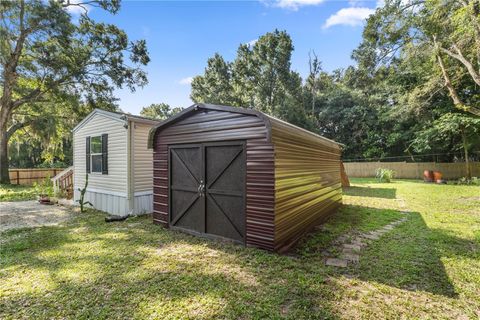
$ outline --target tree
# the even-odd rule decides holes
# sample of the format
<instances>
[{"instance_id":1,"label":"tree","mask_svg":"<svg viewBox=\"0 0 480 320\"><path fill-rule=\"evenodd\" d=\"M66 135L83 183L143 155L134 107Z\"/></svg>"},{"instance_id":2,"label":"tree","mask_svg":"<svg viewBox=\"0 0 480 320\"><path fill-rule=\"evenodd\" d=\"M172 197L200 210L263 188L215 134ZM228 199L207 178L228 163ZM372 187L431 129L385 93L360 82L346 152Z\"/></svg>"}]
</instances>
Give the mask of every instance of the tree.
<instances>
[{"instance_id":1,"label":"tree","mask_svg":"<svg viewBox=\"0 0 480 320\"><path fill-rule=\"evenodd\" d=\"M71 130L96 107L113 111L118 111L116 104L99 104L93 105L82 103L78 97L72 97L69 99L48 95L43 99L45 102L39 102L32 104L24 104L16 110L12 117L12 123L29 123L28 127L23 127L15 131L9 140L9 160L10 166L19 167L53 166L55 165L68 166L72 164L72 135Z\"/></svg>"},{"instance_id":2,"label":"tree","mask_svg":"<svg viewBox=\"0 0 480 320\"><path fill-rule=\"evenodd\" d=\"M160 103L158 104L152 104L146 107L143 107L140 113L142 116L147 117L152 119L163 120L164 120L176 114L182 110L183 109L178 107L172 108L168 104L164 103Z\"/></svg>"},{"instance_id":3,"label":"tree","mask_svg":"<svg viewBox=\"0 0 480 320\"><path fill-rule=\"evenodd\" d=\"M436 65L427 82L433 78L441 77L455 107L460 110L480 116L480 108L478 108L478 89L466 90L463 85L468 81L480 86L480 72L475 66L480 65L480 18L478 0L453 0L449 1L433 0L387 0L384 7L371 16L364 31L364 40L361 46L362 56L370 60L376 65L396 60L403 50L408 47L421 55L427 53L435 61Z\"/></svg>"},{"instance_id":4,"label":"tree","mask_svg":"<svg viewBox=\"0 0 480 320\"><path fill-rule=\"evenodd\" d=\"M239 46L235 60L231 63L227 62L218 54L208 60L204 74L193 78L191 95L192 101L242 106L265 112L296 124L306 124L307 122L302 102L302 80L299 74L290 70L291 65L290 60L293 47L290 36L284 31L275 30L260 37L253 46L243 44Z\"/></svg>"},{"instance_id":5,"label":"tree","mask_svg":"<svg viewBox=\"0 0 480 320\"><path fill-rule=\"evenodd\" d=\"M419 133L413 143L416 150L421 152L430 150L438 144L453 143L453 150L463 150L465 161L465 171L467 179L472 179L471 170L469 162L469 151L476 147L476 148L480 148L480 141L478 138L480 135L480 119L467 115L456 113L447 113L435 121L425 130Z\"/></svg>"},{"instance_id":6,"label":"tree","mask_svg":"<svg viewBox=\"0 0 480 320\"><path fill-rule=\"evenodd\" d=\"M2 66L0 108L0 183L8 183L8 141L15 131L38 121L40 117L26 117L23 122L17 122L16 114L21 107L36 106L42 110L42 104L53 97L65 100L76 96L89 105L112 103L115 99L112 93L115 88L125 86L134 91L137 85L144 86L147 82L146 73L140 68L149 62L145 40L130 42L125 32L114 25L96 22L88 16L88 6L101 8L113 14L119 11L120 5L119 0L58 1L0 1L1 24L0 28L1 54L0 62ZM76 22L68 10L73 7L82 8L83 12Z\"/></svg>"},{"instance_id":7,"label":"tree","mask_svg":"<svg viewBox=\"0 0 480 320\"><path fill-rule=\"evenodd\" d=\"M298 76L290 70L291 66L291 55L294 48L290 36L284 31L275 30L260 37L253 47L251 58L252 58L252 80L255 85L253 94L254 96L254 108L274 115L276 114L276 109L282 105L286 100L288 94L293 95L298 88L294 87L299 83L294 79ZM235 73L233 77L243 77L244 75Z\"/></svg>"},{"instance_id":8,"label":"tree","mask_svg":"<svg viewBox=\"0 0 480 320\"><path fill-rule=\"evenodd\" d=\"M309 53L309 75L308 75L306 83L306 87L310 89L309 92L311 96L312 106L312 115L316 114L315 113L315 100L317 93L317 78L321 71L322 71L320 59L319 61L318 57L314 51L313 51Z\"/></svg>"},{"instance_id":9,"label":"tree","mask_svg":"<svg viewBox=\"0 0 480 320\"><path fill-rule=\"evenodd\" d=\"M193 101L199 103L205 103L231 105L234 102L232 97L233 91L231 80L232 77L231 64L226 62L220 54L216 53L213 57L208 59L204 74L205 75L194 77L191 86L192 90L190 96Z\"/></svg>"},{"instance_id":10,"label":"tree","mask_svg":"<svg viewBox=\"0 0 480 320\"><path fill-rule=\"evenodd\" d=\"M255 100L254 94L255 90L255 83L254 76L256 71L254 67L253 54L251 49L252 45L241 44L237 51L237 55L232 64L232 71L233 75L232 80L233 93L235 104L243 107L254 108Z\"/></svg>"}]
</instances>

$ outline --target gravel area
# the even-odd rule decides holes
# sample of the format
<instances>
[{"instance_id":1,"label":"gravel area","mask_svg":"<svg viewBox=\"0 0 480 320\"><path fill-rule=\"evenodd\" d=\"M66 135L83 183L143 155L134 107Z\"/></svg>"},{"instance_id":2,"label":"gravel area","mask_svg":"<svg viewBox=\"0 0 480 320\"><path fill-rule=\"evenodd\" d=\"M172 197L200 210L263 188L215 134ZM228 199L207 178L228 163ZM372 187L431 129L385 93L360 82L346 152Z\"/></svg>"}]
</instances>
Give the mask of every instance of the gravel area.
<instances>
[{"instance_id":1,"label":"gravel area","mask_svg":"<svg viewBox=\"0 0 480 320\"><path fill-rule=\"evenodd\" d=\"M43 205L34 200L29 201L0 202L0 232L1 232L11 229L33 227L55 225L68 220L74 215L74 209L58 205Z\"/></svg>"}]
</instances>

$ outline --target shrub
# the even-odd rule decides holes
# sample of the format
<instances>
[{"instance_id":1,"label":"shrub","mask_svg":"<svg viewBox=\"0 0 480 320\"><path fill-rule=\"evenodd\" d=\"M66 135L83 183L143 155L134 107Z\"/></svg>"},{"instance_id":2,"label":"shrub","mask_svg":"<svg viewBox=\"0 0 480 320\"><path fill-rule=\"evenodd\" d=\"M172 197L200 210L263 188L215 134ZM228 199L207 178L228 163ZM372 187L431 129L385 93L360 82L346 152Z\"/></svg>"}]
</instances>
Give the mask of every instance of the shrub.
<instances>
[{"instance_id":1,"label":"shrub","mask_svg":"<svg viewBox=\"0 0 480 320\"><path fill-rule=\"evenodd\" d=\"M379 182L385 182L389 183L393 179L395 175L395 171L391 170L392 169L378 168L376 171L376 177Z\"/></svg>"},{"instance_id":2,"label":"shrub","mask_svg":"<svg viewBox=\"0 0 480 320\"><path fill-rule=\"evenodd\" d=\"M478 177L472 177L471 179L465 178L467 177L463 177L453 183L459 185L473 185L480 186L480 178Z\"/></svg>"},{"instance_id":3,"label":"shrub","mask_svg":"<svg viewBox=\"0 0 480 320\"><path fill-rule=\"evenodd\" d=\"M45 179L44 179L39 183L35 182L33 185L35 190L38 195L42 195L53 196L54 194L54 190L53 183L48 175Z\"/></svg>"},{"instance_id":4,"label":"shrub","mask_svg":"<svg viewBox=\"0 0 480 320\"><path fill-rule=\"evenodd\" d=\"M36 166L38 168L66 168L70 166L70 165L62 161L56 161L52 163L46 161Z\"/></svg>"}]
</instances>

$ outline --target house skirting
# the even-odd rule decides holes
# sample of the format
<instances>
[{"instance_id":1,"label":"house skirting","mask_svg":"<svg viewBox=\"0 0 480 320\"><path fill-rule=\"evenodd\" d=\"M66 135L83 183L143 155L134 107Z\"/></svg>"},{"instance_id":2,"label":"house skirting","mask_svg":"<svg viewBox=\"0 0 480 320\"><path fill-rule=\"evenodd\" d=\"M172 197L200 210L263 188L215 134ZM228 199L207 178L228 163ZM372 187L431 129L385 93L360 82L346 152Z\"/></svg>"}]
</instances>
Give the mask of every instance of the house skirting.
<instances>
[{"instance_id":1,"label":"house skirting","mask_svg":"<svg viewBox=\"0 0 480 320\"><path fill-rule=\"evenodd\" d=\"M106 212L110 214L123 216L129 214L134 214L136 215L152 213L153 211L153 192L151 191L135 193L133 201L133 208L129 208L129 201L127 198L126 194L100 190L92 189L85 192L85 201L89 201L95 209ZM76 190L74 192L75 205L79 205L77 201L80 199L80 191Z\"/></svg>"}]
</instances>

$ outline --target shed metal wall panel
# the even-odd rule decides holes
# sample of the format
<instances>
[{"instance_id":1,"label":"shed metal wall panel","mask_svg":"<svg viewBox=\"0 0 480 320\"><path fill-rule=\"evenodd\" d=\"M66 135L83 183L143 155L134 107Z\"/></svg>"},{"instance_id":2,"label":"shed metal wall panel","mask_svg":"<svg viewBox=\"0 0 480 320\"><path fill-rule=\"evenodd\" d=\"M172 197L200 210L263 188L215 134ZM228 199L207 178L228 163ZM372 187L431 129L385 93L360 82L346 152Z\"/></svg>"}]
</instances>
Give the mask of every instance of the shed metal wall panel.
<instances>
[{"instance_id":1,"label":"shed metal wall panel","mask_svg":"<svg viewBox=\"0 0 480 320\"><path fill-rule=\"evenodd\" d=\"M246 151L246 216L246 245L281 251L287 249L298 240L300 236L331 214L341 203L340 146L335 142L295 126L253 110L221 106L198 104L187 109L151 130L149 137L149 145L154 148L154 205L154 222L169 227L169 166L168 145L203 143L221 141L245 141Z\"/></svg>"},{"instance_id":2,"label":"shed metal wall panel","mask_svg":"<svg viewBox=\"0 0 480 320\"><path fill-rule=\"evenodd\" d=\"M272 138L275 151L275 250L282 250L287 248L296 241L299 237L334 211L341 203L340 150L338 145L327 139L321 139L300 129L280 121L271 120Z\"/></svg>"},{"instance_id":3,"label":"shed metal wall panel","mask_svg":"<svg viewBox=\"0 0 480 320\"><path fill-rule=\"evenodd\" d=\"M191 143L241 140L246 141L246 218L247 222L246 233L246 245L273 249L274 234L273 229L274 178L273 161L273 145L267 141L267 129L263 120L255 116L214 110L199 110L190 116L171 125L156 133L154 141L154 221L168 227L168 184L168 145L186 143Z\"/></svg>"},{"instance_id":4,"label":"shed metal wall panel","mask_svg":"<svg viewBox=\"0 0 480 320\"><path fill-rule=\"evenodd\" d=\"M246 206L246 243L248 246L259 247L272 250L274 249L274 153L273 146L270 142L266 142L265 139L251 139L247 141Z\"/></svg>"},{"instance_id":5,"label":"shed metal wall panel","mask_svg":"<svg viewBox=\"0 0 480 320\"><path fill-rule=\"evenodd\" d=\"M74 190L84 187L86 171L86 159L85 155L86 143L86 137L91 136L97 136L103 134L108 134L108 167L109 171L107 175L103 175L100 173L93 173L89 174L89 182L88 189L95 189L113 193L119 193L126 196L127 192L127 131L124 127L122 122L100 114L96 114L73 134L74 143L73 161L74 165Z\"/></svg>"}]
</instances>

